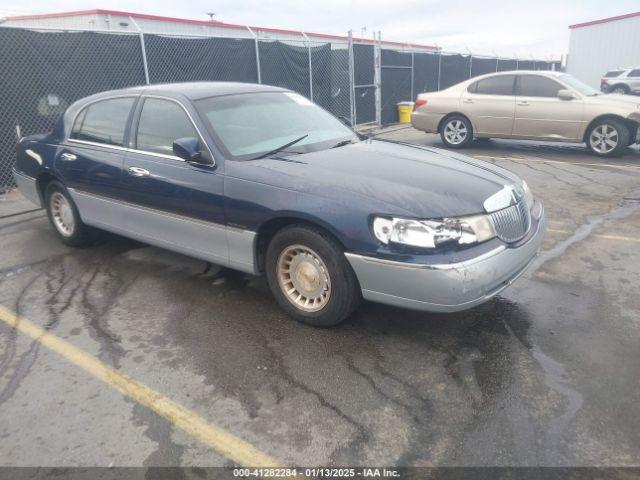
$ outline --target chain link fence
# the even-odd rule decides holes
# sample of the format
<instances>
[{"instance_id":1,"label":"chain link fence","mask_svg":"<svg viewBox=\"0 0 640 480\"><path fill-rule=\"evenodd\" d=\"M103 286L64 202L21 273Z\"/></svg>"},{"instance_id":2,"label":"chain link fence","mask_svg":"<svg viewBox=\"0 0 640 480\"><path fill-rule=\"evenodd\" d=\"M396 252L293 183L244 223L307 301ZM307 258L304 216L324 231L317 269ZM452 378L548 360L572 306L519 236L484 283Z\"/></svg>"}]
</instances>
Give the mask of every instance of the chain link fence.
<instances>
[{"instance_id":1,"label":"chain link fence","mask_svg":"<svg viewBox=\"0 0 640 480\"><path fill-rule=\"evenodd\" d=\"M479 74L510 69L552 69L552 63L476 57L446 53L387 49L379 42L362 43L349 40L322 41L309 39L303 32L299 38L261 38L258 32L251 38L241 38L96 31L79 31L19 28L3 26L0 30L0 85L3 95L0 105L0 192L13 187L12 168L15 161L16 141L22 136L50 131L64 110L77 99L102 91L146 84L193 81L234 81L269 84L293 90L309 98L337 116L350 119L353 124L379 123L383 124L397 122L396 102L413 100L419 92L438 90Z\"/></svg>"}]
</instances>

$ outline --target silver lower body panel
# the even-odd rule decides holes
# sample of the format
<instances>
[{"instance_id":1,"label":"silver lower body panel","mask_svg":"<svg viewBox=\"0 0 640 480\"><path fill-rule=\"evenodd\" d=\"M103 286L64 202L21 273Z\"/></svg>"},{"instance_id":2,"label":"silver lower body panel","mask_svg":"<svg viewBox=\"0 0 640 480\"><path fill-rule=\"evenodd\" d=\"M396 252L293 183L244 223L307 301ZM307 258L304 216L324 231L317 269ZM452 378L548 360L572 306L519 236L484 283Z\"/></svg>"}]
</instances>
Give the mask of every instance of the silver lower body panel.
<instances>
[{"instance_id":1,"label":"silver lower body panel","mask_svg":"<svg viewBox=\"0 0 640 480\"><path fill-rule=\"evenodd\" d=\"M43 206L38 188L36 179L23 174L14 170L13 171L14 179L21 193L29 200L39 207Z\"/></svg>"},{"instance_id":2,"label":"silver lower body panel","mask_svg":"<svg viewBox=\"0 0 640 480\"><path fill-rule=\"evenodd\" d=\"M527 242L517 248L500 247L472 260L455 264L434 265L394 262L350 253L345 254L354 270L362 288L362 294L365 299L395 306L434 312L454 312L468 309L485 302L502 291L517 279L535 259L540 248L546 224L544 213L537 224L536 231Z\"/></svg>"}]
</instances>

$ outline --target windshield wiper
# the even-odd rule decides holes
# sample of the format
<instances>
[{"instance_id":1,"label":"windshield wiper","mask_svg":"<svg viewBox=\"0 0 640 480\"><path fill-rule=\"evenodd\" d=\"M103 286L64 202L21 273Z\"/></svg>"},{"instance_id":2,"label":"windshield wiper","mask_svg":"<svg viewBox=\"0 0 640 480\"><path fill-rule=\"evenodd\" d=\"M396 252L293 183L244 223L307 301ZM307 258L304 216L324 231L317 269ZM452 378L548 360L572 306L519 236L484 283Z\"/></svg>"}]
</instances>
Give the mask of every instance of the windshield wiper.
<instances>
[{"instance_id":1,"label":"windshield wiper","mask_svg":"<svg viewBox=\"0 0 640 480\"><path fill-rule=\"evenodd\" d=\"M253 158L249 160L254 160L261 159L282 151L308 137L309 135L310 134L306 134L288 143L277 148L260 155L254 158Z\"/></svg>"},{"instance_id":2,"label":"windshield wiper","mask_svg":"<svg viewBox=\"0 0 640 480\"><path fill-rule=\"evenodd\" d=\"M353 143L353 141L351 140L343 140L332 146L331 148L336 148L348 145Z\"/></svg>"}]
</instances>

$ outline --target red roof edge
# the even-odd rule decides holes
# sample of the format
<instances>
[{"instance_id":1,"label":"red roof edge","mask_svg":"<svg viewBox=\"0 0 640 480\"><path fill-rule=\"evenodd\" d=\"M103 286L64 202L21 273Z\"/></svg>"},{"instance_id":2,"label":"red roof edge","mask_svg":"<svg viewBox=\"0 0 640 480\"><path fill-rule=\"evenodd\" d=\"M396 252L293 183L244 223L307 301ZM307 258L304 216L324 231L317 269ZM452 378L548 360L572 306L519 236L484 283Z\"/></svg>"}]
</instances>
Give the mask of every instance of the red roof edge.
<instances>
[{"instance_id":1,"label":"red roof edge","mask_svg":"<svg viewBox=\"0 0 640 480\"><path fill-rule=\"evenodd\" d=\"M640 16L640 12L635 12L631 13L622 15L595 20L587 22L570 25L568 28L571 29L585 27L598 24L606 23L633 17Z\"/></svg>"},{"instance_id":2,"label":"red roof edge","mask_svg":"<svg viewBox=\"0 0 640 480\"><path fill-rule=\"evenodd\" d=\"M213 21L186 19L148 14L144 14L112 10L96 9L86 10L45 14L14 16L5 17L8 20L27 20L53 18L98 14L122 16L152 20L213 26L221 28L246 29L247 25L232 24ZM301 35L302 31L256 26L247 26L252 30L265 32ZM382 41L384 45L404 46L437 50L440 48L436 46L406 42L386 41ZM337 35L308 32L304 32L308 37L329 38L345 40L349 37ZM354 37L353 40L362 43L373 43L373 39L359 38Z\"/></svg>"}]
</instances>

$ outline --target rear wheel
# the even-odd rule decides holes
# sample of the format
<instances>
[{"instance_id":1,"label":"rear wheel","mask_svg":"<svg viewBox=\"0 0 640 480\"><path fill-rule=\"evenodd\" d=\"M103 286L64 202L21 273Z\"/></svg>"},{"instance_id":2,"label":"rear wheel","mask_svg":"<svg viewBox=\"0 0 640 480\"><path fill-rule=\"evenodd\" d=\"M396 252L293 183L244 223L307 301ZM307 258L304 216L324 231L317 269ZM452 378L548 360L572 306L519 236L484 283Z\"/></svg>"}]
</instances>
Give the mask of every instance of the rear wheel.
<instances>
[{"instance_id":1,"label":"rear wheel","mask_svg":"<svg viewBox=\"0 0 640 480\"><path fill-rule=\"evenodd\" d=\"M83 223L81 219L76 206L67 190L62 183L56 181L52 181L46 186L45 193L46 207L49 220L55 232L62 242L69 246L80 247L88 245L91 240L91 229Z\"/></svg>"},{"instance_id":2,"label":"rear wheel","mask_svg":"<svg viewBox=\"0 0 640 480\"><path fill-rule=\"evenodd\" d=\"M341 322L356 309L361 297L356 277L345 257L342 247L330 236L320 229L305 225L294 225L285 228L277 233L268 246L265 265L268 283L273 294L281 307L300 322L315 326L324 327L332 326Z\"/></svg>"},{"instance_id":3,"label":"rear wheel","mask_svg":"<svg viewBox=\"0 0 640 480\"><path fill-rule=\"evenodd\" d=\"M615 119L606 119L598 122L589 129L587 136L587 146L592 153L601 157L613 157L620 156L629 144L630 140L630 133L628 127L620 121Z\"/></svg>"},{"instance_id":4,"label":"rear wheel","mask_svg":"<svg viewBox=\"0 0 640 480\"><path fill-rule=\"evenodd\" d=\"M623 85L617 85L609 92L615 94L620 94L624 95L625 94L629 94L629 89L627 86Z\"/></svg>"},{"instance_id":5,"label":"rear wheel","mask_svg":"<svg viewBox=\"0 0 640 480\"><path fill-rule=\"evenodd\" d=\"M469 145L473 139L473 132L471 124L467 118L461 115L453 115L445 119L441 127L440 135L443 142L447 147L454 148L463 148Z\"/></svg>"}]
</instances>

